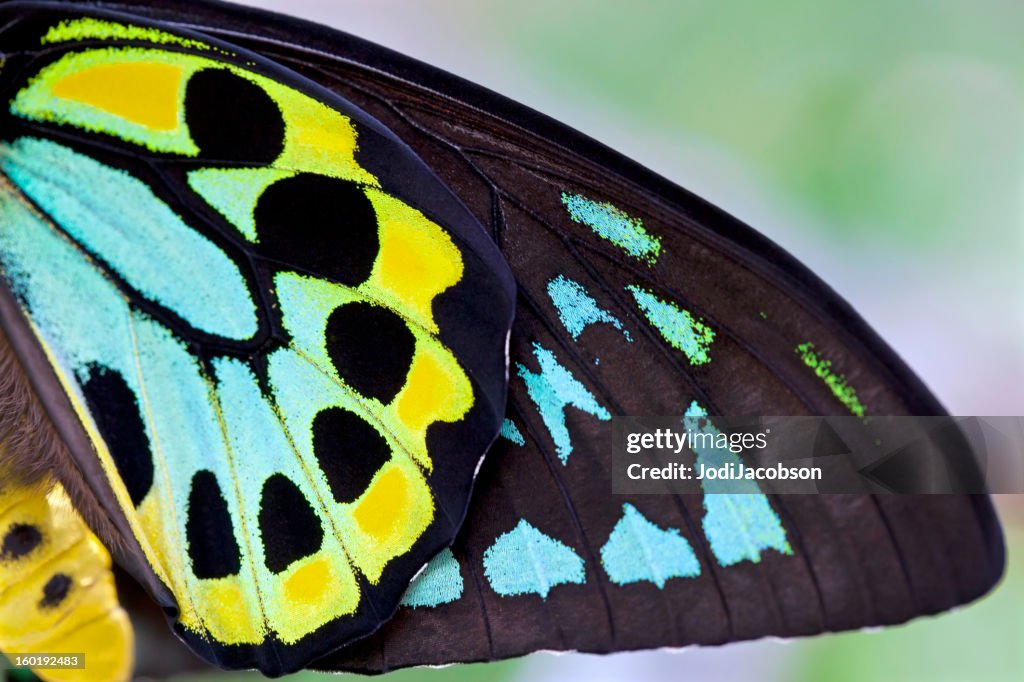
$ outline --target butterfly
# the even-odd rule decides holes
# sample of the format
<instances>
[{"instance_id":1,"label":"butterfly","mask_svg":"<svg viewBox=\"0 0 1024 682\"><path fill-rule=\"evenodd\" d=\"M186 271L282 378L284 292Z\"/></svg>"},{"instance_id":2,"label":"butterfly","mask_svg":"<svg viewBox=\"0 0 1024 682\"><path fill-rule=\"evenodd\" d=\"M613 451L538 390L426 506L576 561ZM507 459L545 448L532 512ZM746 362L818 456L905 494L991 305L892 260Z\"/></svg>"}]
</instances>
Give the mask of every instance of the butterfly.
<instances>
[{"instance_id":1,"label":"butterfly","mask_svg":"<svg viewBox=\"0 0 1024 682\"><path fill-rule=\"evenodd\" d=\"M13 402L54 435L41 452L9 448L4 460L12 471L50 469L102 543L164 609L177 635L210 664L278 675L304 668L377 672L413 665L495 660L542 649L600 652L802 635L900 622L960 605L989 591L1004 566L999 525L987 496L611 495L610 428L613 415L943 414L941 404L837 294L778 247L718 209L568 128L492 93L375 45L307 23L223 4L121 1L0 3L1 100L7 105L0 126L0 323L27 388Z\"/></svg>"}]
</instances>

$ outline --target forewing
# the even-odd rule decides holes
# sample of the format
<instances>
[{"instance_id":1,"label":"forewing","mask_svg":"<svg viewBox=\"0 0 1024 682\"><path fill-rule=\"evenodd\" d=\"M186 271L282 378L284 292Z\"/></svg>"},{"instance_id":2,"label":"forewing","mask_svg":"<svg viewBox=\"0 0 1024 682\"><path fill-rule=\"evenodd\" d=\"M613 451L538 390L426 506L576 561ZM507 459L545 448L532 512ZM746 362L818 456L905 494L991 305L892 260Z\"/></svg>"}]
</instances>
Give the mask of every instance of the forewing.
<instances>
[{"instance_id":1,"label":"forewing","mask_svg":"<svg viewBox=\"0 0 1024 682\"><path fill-rule=\"evenodd\" d=\"M372 631L391 615L414 573L452 539L462 520L479 461L497 433L505 403L506 347L514 287L503 260L477 221L404 144L352 104L277 66L229 46L118 15L61 5L2 5L3 118L0 152L0 253L4 285L3 326L71 453L135 547L134 565L191 647L213 663L282 674Z\"/></svg>"}]
</instances>

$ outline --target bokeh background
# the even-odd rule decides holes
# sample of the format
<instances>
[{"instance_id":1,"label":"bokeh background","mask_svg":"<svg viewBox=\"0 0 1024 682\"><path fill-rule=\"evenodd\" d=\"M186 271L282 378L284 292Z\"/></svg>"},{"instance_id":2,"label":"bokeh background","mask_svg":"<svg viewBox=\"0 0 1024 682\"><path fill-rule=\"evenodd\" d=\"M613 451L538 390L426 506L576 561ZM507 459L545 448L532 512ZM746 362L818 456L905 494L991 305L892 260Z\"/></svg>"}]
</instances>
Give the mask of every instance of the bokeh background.
<instances>
[{"instance_id":1,"label":"bokeh background","mask_svg":"<svg viewBox=\"0 0 1024 682\"><path fill-rule=\"evenodd\" d=\"M1024 5L1010 0L959 0L722 2L713 0L553 1L245 0L249 4L310 18L396 49L496 90L579 129L717 204L769 236L822 276L897 350L955 415L1024 415L1024 48ZM596 656L540 654L501 664L399 672L385 679L396 681L629 680L928 680L1024 680L1024 498L1016 495L999 500L1010 552L1009 574L993 595L955 612L900 627L787 642L763 641L711 649ZM205 682L253 679L243 674L190 677ZM296 680L338 679L303 673Z\"/></svg>"}]
</instances>

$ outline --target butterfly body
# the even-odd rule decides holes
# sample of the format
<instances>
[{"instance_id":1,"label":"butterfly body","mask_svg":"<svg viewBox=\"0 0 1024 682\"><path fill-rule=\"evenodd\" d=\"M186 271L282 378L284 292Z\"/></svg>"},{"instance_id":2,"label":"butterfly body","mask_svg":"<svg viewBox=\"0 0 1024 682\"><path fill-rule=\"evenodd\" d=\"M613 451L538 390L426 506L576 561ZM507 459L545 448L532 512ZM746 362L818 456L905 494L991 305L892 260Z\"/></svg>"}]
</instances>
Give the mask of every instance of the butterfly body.
<instances>
[{"instance_id":1,"label":"butterfly body","mask_svg":"<svg viewBox=\"0 0 1024 682\"><path fill-rule=\"evenodd\" d=\"M899 622L973 599L994 584L1003 564L997 524L986 497L767 496L762 494L611 496L610 421L621 414L941 414L937 400L843 301L789 256L735 219L573 131L491 93L350 36L217 3L18 3L2 3L0 90L9 107L1 128L0 322L87 483L96 511L110 517L126 548L118 557L174 617L179 635L210 662L277 674L305 666L378 672L409 665L503 658L542 649L598 652L804 634Z\"/></svg>"},{"instance_id":2,"label":"butterfly body","mask_svg":"<svg viewBox=\"0 0 1024 682\"><path fill-rule=\"evenodd\" d=\"M0 648L5 651L22 653L30 666L33 653L45 652L50 656L74 655L87 657L89 667L87 671L82 661L65 667L45 668L36 671L47 682L74 682L91 679L126 680L132 675L133 639L128 616L119 604L115 590L109 553L74 510L63 488L51 479L27 482L7 470L0 493L0 574Z\"/></svg>"}]
</instances>

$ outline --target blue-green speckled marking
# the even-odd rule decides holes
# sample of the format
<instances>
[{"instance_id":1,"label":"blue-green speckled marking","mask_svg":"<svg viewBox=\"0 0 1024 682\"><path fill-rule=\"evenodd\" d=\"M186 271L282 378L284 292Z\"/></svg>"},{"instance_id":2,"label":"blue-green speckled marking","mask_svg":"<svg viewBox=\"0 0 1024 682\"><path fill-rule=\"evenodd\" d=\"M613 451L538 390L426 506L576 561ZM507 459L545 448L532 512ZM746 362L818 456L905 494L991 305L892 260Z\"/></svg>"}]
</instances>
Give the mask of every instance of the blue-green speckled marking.
<instances>
[{"instance_id":1,"label":"blue-green speckled marking","mask_svg":"<svg viewBox=\"0 0 1024 682\"><path fill-rule=\"evenodd\" d=\"M131 379L135 374L130 348L118 341L130 338L130 312L126 302L110 281L100 274L68 240L64 239L11 192L0 188L0 254L4 275L15 293L32 313L35 327L56 356L55 360L72 375L94 364L113 368ZM46 276L58 272L60 277Z\"/></svg>"},{"instance_id":2,"label":"blue-green speckled marking","mask_svg":"<svg viewBox=\"0 0 1024 682\"><path fill-rule=\"evenodd\" d=\"M234 476L241 498L251 504L260 499L263 484L272 474L281 473L298 486L309 501L325 532L325 544L331 547L335 539L331 520L324 506L324 501L331 499L330 489L310 446L303 450L294 446L289 434L261 389L250 367L246 364L234 359L220 358L213 362L218 403L231 453L245 453L245 461L233 461ZM259 524L250 522L244 526L248 536L245 545L262 552L262 539ZM263 555L253 564L258 578L266 584L271 580ZM231 479L221 480L221 486L232 485Z\"/></svg>"},{"instance_id":3,"label":"blue-green speckled marking","mask_svg":"<svg viewBox=\"0 0 1024 682\"><path fill-rule=\"evenodd\" d=\"M9 191L0 191L0 262L4 275L30 315L41 340L78 403L85 403L80 384L93 372L116 372L123 377L138 404L152 453L139 453L140 457L153 456L156 475L151 495L160 495L163 509L187 510L193 474L203 469L213 472L223 491L238 491L224 496L231 519L243 520L243 499L251 516L263 483L271 474L280 473L291 479L311 502L326 531L330 529L318 499L326 499L330 488L316 464L309 437L297 453L249 367L238 360L223 358L213 361L213 377L207 377L185 344L168 329L142 313L132 310L119 290L85 254ZM257 523L233 523L233 531L238 547L251 547L256 556L243 556L262 583L270 584ZM163 532L185 538L187 513L173 514ZM304 379L287 366L288 381L280 382L294 390ZM329 551L342 551L329 532L324 541ZM194 578L186 571L190 594L198 593ZM321 400L337 398L321 387L317 393ZM300 435L309 431L308 421L295 431ZM237 460L235 452L248 453L244 463Z\"/></svg>"},{"instance_id":4,"label":"blue-green speckled marking","mask_svg":"<svg viewBox=\"0 0 1024 682\"><path fill-rule=\"evenodd\" d=\"M307 356L291 348L282 348L275 351L268 358L267 373L275 400L296 450L301 453L314 453L311 424L319 412L330 407L338 407L355 413L370 424L375 426L384 438L393 454L407 452L396 441L392 433L380 428L378 419L359 396L330 376Z\"/></svg>"},{"instance_id":5,"label":"blue-green speckled marking","mask_svg":"<svg viewBox=\"0 0 1024 682\"><path fill-rule=\"evenodd\" d=\"M600 203L582 196L562 192L561 199L573 221L589 226L597 235L617 245L630 255L653 265L657 260L661 250L661 243L659 238L647 232L641 219L631 217L625 212L610 203Z\"/></svg>"},{"instance_id":6,"label":"blue-green speckled marking","mask_svg":"<svg viewBox=\"0 0 1024 682\"><path fill-rule=\"evenodd\" d=\"M188 172L187 179L189 186L219 212L250 242L258 242L257 228L255 224L254 211L259 198L267 187L281 179L295 175L293 171L270 168L205 168Z\"/></svg>"},{"instance_id":7,"label":"blue-green speckled marking","mask_svg":"<svg viewBox=\"0 0 1024 682\"><path fill-rule=\"evenodd\" d=\"M632 342L629 331L624 329L620 320L599 306L596 300L589 295L583 286L571 279L559 275L548 282L547 291L566 329L576 341L588 325L600 323L608 323L623 333L627 341Z\"/></svg>"},{"instance_id":8,"label":"blue-green speckled marking","mask_svg":"<svg viewBox=\"0 0 1024 682\"><path fill-rule=\"evenodd\" d=\"M434 607L455 601L463 595L464 584L459 565L451 550L446 548L432 559L410 585L402 599L401 604L412 608L425 607Z\"/></svg>"},{"instance_id":9,"label":"blue-green speckled marking","mask_svg":"<svg viewBox=\"0 0 1024 682\"><path fill-rule=\"evenodd\" d=\"M135 397L152 451L138 456L153 456L155 464L154 494L166 495L166 508L187 509L192 475L202 468L213 472L224 490L231 490L232 462L215 405L231 400L242 413L246 424L251 414L237 394L220 402L187 347L166 328L141 313L132 311L116 286L97 269L82 252L9 192L0 191L0 261L5 276L29 313L40 338L77 401L85 403L79 384L93 371L116 372L122 376ZM281 460L255 458L245 466L247 472L263 467L276 469ZM185 514L178 514L166 532L185 538ZM226 500L231 518L243 518L237 496L227 495ZM238 524L234 528L237 543L246 546Z\"/></svg>"},{"instance_id":10,"label":"blue-green speckled marking","mask_svg":"<svg viewBox=\"0 0 1024 682\"><path fill-rule=\"evenodd\" d=\"M723 481L705 478L701 482L704 493L704 506L706 511L703 521L703 529L716 560L723 566L729 566L745 560L759 563L762 550L774 549L784 554L793 554L784 529L778 516L754 481ZM727 448L709 448L697 447L696 462L707 467L717 467L727 463L739 464L741 459ZM686 411L683 425L690 431L717 434L718 430L706 419L707 411L694 401ZM751 492L737 493L717 492L725 486L732 490L749 485Z\"/></svg>"},{"instance_id":11,"label":"blue-green speckled marking","mask_svg":"<svg viewBox=\"0 0 1024 682\"><path fill-rule=\"evenodd\" d=\"M493 590L501 596L513 596L527 594L538 594L545 599L553 587L566 583L581 584L585 582L584 562L573 549L541 532L523 519L514 529L499 536L483 555L484 573Z\"/></svg>"},{"instance_id":12,"label":"blue-green speckled marking","mask_svg":"<svg viewBox=\"0 0 1024 682\"><path fill-rule=\"evenodd\" d=\"M517 445L521 446L525 446L525 440L519 429L511 419L505 418L500 428L499 436Z\"/></svg>"},{"instance_id":13,"label":"blue-green speckled marking","mask_svg":"<svg viewBox=\"0 0 1024 682\"><path fill-rule=\"evenodd\" d=\"M517 372L526 384L528 394L536 406L540 415L555 443L557 455L565 465L573 449L570 435L566 424L565 407L573 406L603 421L611 420L611 415L583 385L564 367L558 361L552 352L535 343L534 354L540 366L540 374L534 373L521 364L517 363Z\"/></svg>"},{"instance_id":14,"label":"blue-green speckled marking","mask_svg":"<svg viewBox=\"0 0 1024 682\"><path fill-rule=\"evenodd\" d=\"M681 578L698 576L701 572L700 565L690 544L675 528L663 529L646 519L633 505L623 504L623 515L614 528L608 540L601 549L601 562L610 580L619 585L644 581L651 582L663 589L667 580L677 577Z\"/></svg>"},{"instance_id":15,"label":"blue-green speckled marking","mask_svg":"<svg viewBox=\"0 0 1024 682\"><path fill-rule=\"evenodd\" d=\"M110 265L126 282L147 298L166 306L196 328L213 335L240 340L251 338L258 330L255 303L237 266L214 244L188 226L143 183L124 172L105 165L54 142L33 138L22 138L0 149L0 169L84 249Z\"/></svg>"},{"instance_id":16,"label":"blue-green speckled marking","mask_svg":"<svg viewBox=\"0 0 1024 682\"><path fill-rule=\"evenodd\" d=\"M327 407L340 407L356 414L378 429L393 452L405 457L416 445L411 442L399 442L395 434L382 426L376 409L380 410L379 401L360 396L339 377L326 349L325 327L330 314L339 306L355 300L366 300L353 290L327 281L289 272L279 272L274 280L284 326L291 337L290 347L278 349L269 355L267 370L273 393L297 449L301 452L313 452L311 424L318 413ZM413 325L413 334L420 338L428 333Z\"/></svg>"},{"instance_id":17,"label":"blue-green speckled marking","mask_svg":"<svg viewBox=\"0 0 1024 682\"><path fill-rule=\"evenodd\" d=\"M715 332L700 320L687 311L670 302L663 301L653 294L635 285L626 286L649 321L659 332L666 341L686 355L692 365L707 364L711 359L709 353L710 347L715 337Z\"/></svg>"}]
</instances>

